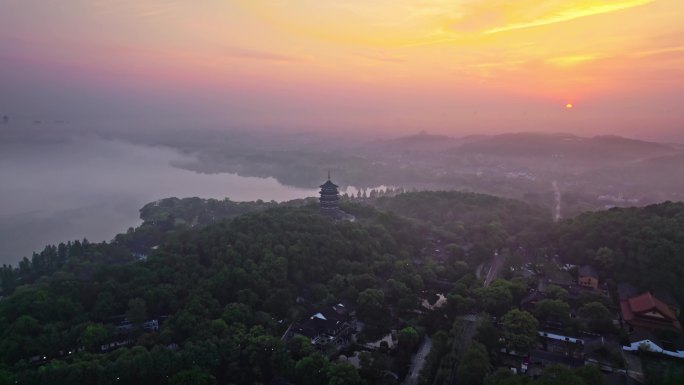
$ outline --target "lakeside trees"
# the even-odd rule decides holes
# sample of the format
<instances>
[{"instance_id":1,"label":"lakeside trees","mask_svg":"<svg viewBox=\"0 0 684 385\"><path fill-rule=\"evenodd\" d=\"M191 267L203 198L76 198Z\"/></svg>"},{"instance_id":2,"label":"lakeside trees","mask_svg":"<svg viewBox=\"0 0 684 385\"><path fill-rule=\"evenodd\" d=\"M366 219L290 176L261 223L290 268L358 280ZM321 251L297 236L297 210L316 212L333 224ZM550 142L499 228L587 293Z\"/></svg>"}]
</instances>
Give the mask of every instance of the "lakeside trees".
<instances>
[{"instance_id":1,"label":"lakeside trees","mask_svg":"<svg viewBox=\"0 0 684 385\"><path fill-rule=\"evenodd\" d=\"M357 217L356 223L330 221L317 215L315 208L304 203L292 207L255 203L254 212L228 220L192 225L195 208L178 217L174 207L148 207L146 230L136 229L117 238L114 243L75 242L47 248L34 259L15 269L2 269L2 286L8 285L8 294L0 303L0 375L26 383L112 383L118 377L132 383L163 384L196 382L245 384L270 381L275 375L300 384L355 383L383 383L394 364L405 366L427 330L434 343L426 364L427 379L445 379L463 366L505 383L517 383L474 361L494 359L503 339L508 349L525 354L537 341L538 321L562 321L568 312L568 291L548 285L534 315L514 308L527 292L529 283L526 279L495 280L485 289L472 273L477 265L497 248L523 245L549 250L566 242L593 242L589 260L609 266L631 243L620 244L622 252L580 231L575 222L552 225L533 212L516 219L527 205L461 193L418 193L378 199L386 213L358 203L345 207ZM309 316L309 307L330 306L341 299L356 304L359 319L380 334L396 328L401 353L365 355L360 371L314 352L308 340L279 341L288 324ZM483 311L502 319L502 328L486 323L479 325L472 347L464 351L457 350L463 325L454 326L456 316ZM592 331L600 332L612 327L609 310L601 300L585 296L576 315ZM445 306L425 315L416 315L423 290L445 282L453 284ZM455 228L455 237L443 241L450 256L438 262L420 254L427 239L443 235ZM678 233L650 234L668 244L663 250L679 250ZM598 229L616 213L592 214L586 231ZM116 332L114 317L124 316L135 326L129 333ZM142 329L143 322L166 315L158 332ZM647 215L678 217L680 208L666 207ZM617 215L632 230L632 215L640 218L646 214L627 211ZM132 247L150 246L149 255L138 260ZM426 213L409 211L414 201L423 201ZM558 230L570 225L572 238L558 238ZM531 228L549 239L532 244ZM121 349L102 350L102 344L123 343ZM614 266L612 278L629 274ZM486 376L472 376L472 383L481 383ZM207 208L193 200L188 207ZM678 257L668 255L667 261L672 262ZM308 305L296 303L300 296Z\"/></svg>"}]
</instances>

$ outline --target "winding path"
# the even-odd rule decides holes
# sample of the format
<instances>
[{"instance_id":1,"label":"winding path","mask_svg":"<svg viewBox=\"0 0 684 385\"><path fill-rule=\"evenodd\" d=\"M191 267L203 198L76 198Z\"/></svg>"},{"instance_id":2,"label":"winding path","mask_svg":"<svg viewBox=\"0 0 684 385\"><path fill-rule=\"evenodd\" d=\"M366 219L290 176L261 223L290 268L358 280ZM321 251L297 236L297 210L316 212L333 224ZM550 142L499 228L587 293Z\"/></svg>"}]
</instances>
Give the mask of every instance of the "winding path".
<instances>
[{"instance_id":1,"label":"winding path","mask_svg":"<svg viewBox=\"0 0 684 385\"><path fill-rule=\"evenodd\" d=\"M557 181L552 181L552 185L554 192L555 200L554 221L557 222L562 218L561 215L561 199L562 197Z\"/></svg>"},{"instance_id":2,"label":"winding path","mask_svg":"<svg viewBox=\"0 0 684 385\"><path fill-rule=\"evenodd\" d=\"M422 342L415 356L413 357L409 371L402 385L413 385L417 384L420 376L420 373L425 363L426 358L430 351L432 346L432 341L430 337L426 336Z\"/></svg>"}]
</instances>

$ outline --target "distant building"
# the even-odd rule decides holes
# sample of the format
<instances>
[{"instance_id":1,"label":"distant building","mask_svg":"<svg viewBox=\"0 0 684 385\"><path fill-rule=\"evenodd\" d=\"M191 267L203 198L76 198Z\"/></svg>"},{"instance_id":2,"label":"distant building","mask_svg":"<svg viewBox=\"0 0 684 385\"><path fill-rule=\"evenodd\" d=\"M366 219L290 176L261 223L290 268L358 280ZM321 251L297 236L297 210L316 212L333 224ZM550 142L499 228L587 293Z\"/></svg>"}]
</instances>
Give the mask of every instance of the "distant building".
<instances>
[{"instance_id":1,"label":"distant building","mask_svg":"<svg viewBox=\"0 0 684 385\"><path fill-rule=\"evenodd\" d=\"M292 331L293 335L300 335L309 338L315 347L322 349L332 346L338 348L344 346L350 342L352 334L355 332L355 310L350 303L341 302L331 307L324 309L312 315L305 321L295 326Z\"/></svg>"},{"instance_id":2,"label":"distant building","mask_svg":"<svg viewBox=\"0 0 684 385\"><path fill-rule=\"evenodd\" d=\"M321 186L319 202L320 202L320 208L319 210L321 214L338 220L345 220L354 221L354 216L346 213L339 208L340 194L339 196L338 186L331 181L330 172L328 172L328 180Z\"/></svg>"},{"instance_id":3,"label":"distant building","mask_svg":"<svg viewBox=\"0 0 684 385\"><path fill-rule=\"evenodd\" d=\"M319 187L321 188L319 201L320 203L320 210L321 214L335 217L338 215L339 207L339 202L340 198L338 188L338 186L331 182L330 172L328 172L328 178L326 182Z\"/></svg>"},{"instance_id":4,"label":"distant building","mask_svg":"<svg viewBox=\"0 0 684 385\"><path fill-rule=\"evenodd\" d=\"M621 312L623 320L632 328L641 328L649 330L666 329L682 330L681 325L675 314L668 305L656 298L649 292L625 299L620 301Z\"/></svg>"},{"instance_id":5,"label":"distant building","mask_svg":"<svg viewBox=\"0 0 684 385\"><path fill-rule=\"evenodd\" d=\"M9 117L6 115L5 114L2 118L2 124L9 124Z\"/></svg>"},{"instance_id":6,"label":"distant building","mask_svg":"<svg viewBox=\"0 0 684 385\"><path fill-rule=\"evenodd\" d=\"M578 285L585 287L591 288L595 290L599 288L599 279L598 272L591 266L582 266L578 272Z\"/></svg>"}]
</instances>

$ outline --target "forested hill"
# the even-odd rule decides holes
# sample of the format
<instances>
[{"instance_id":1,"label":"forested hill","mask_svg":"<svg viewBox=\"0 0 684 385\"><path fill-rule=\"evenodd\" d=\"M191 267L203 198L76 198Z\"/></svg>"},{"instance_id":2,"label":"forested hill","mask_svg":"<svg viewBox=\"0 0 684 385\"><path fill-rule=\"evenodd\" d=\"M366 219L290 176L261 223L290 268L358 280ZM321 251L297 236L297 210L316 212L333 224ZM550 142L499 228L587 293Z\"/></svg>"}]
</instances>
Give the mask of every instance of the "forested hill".
<instances>
[{"instance_id":1,"label":"forested hill","mask_svg":"<svg viewBox=\"0 0 684 385\"><path fill-rule=\"evenodd\" d=\"M602 276L610 278L616 283L627 282L638 285L643 289L665 288L675 294L680 303L684 303L684 286L681 281L684 276L684 203L666 202L641 208L616 208L606 211L584 213L573 219L563 221L552 230L552 241L562 259L570 263L581 264L591 264L599 268Z\"/></svg>"},{"instance_id":2,"label":"forested hill","mask_svg":"<svg viewBox=\"0 0 684 385\"><path fill-rule=\"evenodd\" d=\"M344 299L355 301L367 289L370 296L391 281L400 294L380 299L396 305L401 298L414 298L407 303L412 306L424 280L409 260L417 244L410 230L397 237L389 230L410 225L397 218L384 215L373 216L373 223L334 222L317 214L316 210L283 207L177 233L146 260L133 264L105 266L85 280L63 270L20 288L0 302L0 369L0 378L15 379L24 384L124 383L129 384L206 383L210 377L221 383L250 384L268 382L276 373L295 379L310 376L309 369L296 372L296 363L309 356L310 350L294 351L279 340L289 323L306 315L305 308L297 305L294 299L305 291L313 304L327 304ZM116 333L114 318L125 314L133 323L168 315L159 333L139 331L123 336ZM315 361L325 372L324 384L340 376L336 383L351 383L358 374L345 366L339 368L316 355ZM99 345L113 342L133 348L102 353ZM370 319L385 320L377 304L367 308Z\"/></svg>"},{"instance_id":3,"label":"forested hill","mask_svg":"<svg viewBox=\"0 0 684 385\"><path fill-rule=\"evenodd\" d=\"M279 340L288 325L306 317L312 306L327 306L343 299L359 306L358 313L369 329L387 330L391 314L410 314L419 304L418 296L427 280L456 280L466 274L462 266L438 266L432 262L414 263L431 232L446 226L448 222L411 221L390 213L382 213L365 204L347 203L344 208L355 214L357 222L335 222L317 214L317 205L278 205L271 203L238 204L231 202L171 199L149 204L141 212L145 224L115 238L112 243L75 242L48 248L23 267L31 274L11 282L19 287L0 301L0 377L26 384L49 383L115 383L115 379L128 384L226 383L249 384L269 381L276 373L298 383L359 383L356 370L327 361L306 348L289 346ZM486 211L510 210L506 204L494 204L482 196L461 207L460 226L478 228L485 226L509 228L497 222L513 213L497 214ZM138 328L129 334L119 334L117 324L124 317L139 324L149 319L165 320L156 334ZM429 194L419 193L400 198L412 201L428 199L437 204ZM146 258L134 259L133 250L153 246ZM121 343L123 348L100 351L101 344ZM452 203L466 197L456 193L444 193ZM308 299L305 307L294 302L299 295ZM312 382L307 379L314 370L323 376ZM466 215L466 211L479 211L481 215Z\"/></svg>"},{"instance_id":4,"label":"forested hill","mask_svg":"<svg viewBox=\"0 0 684 385\"><path fill-rule=\"evenodd\" d=\"M375 202L375 206L385 211L390 211L402 216L415 219L451 230L458 230L453 227L473 224L486 225L490 224L500 226L510 233L514 233L530 225L536 225L550 221L551 215L546 208L531 205L520 201L477 193L453 191L425 191L420 192L401 194L391 198L381 197Z\"/></svg>"},{"instance_id":5,"label":"forested hill","mask_svg":"<svg viewBox=\"0 0 684 385\"><path fill-rule=\"evenodd\" d=\"M140 209L140 217L143 221L142 225L135 229L131 229L125 234L118 235L114 240L118 243L125 244L129 249L137 253L148 254L151 248L162 243L164 236L170 232L189 228L200 227L225 219L229 219L252 212L262 211L271 208L277 207L281 204L274 202L266 202L259 200L252 202L235 202L228 199L220 200L195 198L168 198L150 203ZM304 201L290 201L282 205L296 206Z\"/></svg>"},{"instance_id":6,"label":"forested hill","mask_svg":"<svg viewBox=\"0 0 684 385\"><path fill-rule=\"evenodd\" d=\"M554 248L565 262L594 264L614 282L627 281L649 289L660 285L682 297L678 278L684 275L684 203L666 203L639 209L620 209L590 213L554 225L547 210L515 201L477 194L453 192L423 192L344 203L343 208L356 216L356 222L334 221L319 215L316 203L306 201L283 204L256 202L247 204L199 199L168 199L148 205L140 211L145 223L107 243L74 242L50 247L17 269L4 266L0 280L6 289L0 302L0 384L244 384L269 383L275 376L297 384L379 384L388 370L403 378L422 331L444 329L443 322L452 322L447 313L421 316L421 297L428 283L453 282L456 292L441 312L456 312L466 309L487 310L480 282L474 276L475 266L490 259L495 250L509 249L510 253L527 252L543 256ZM310 317L313 309L327 308L341 301L356 307L358 319L366 326L359 336L373 342L387 330L403 330L396 353L379 355L359 370L315 352L307 339L281 339L288 327ZM447 257L437 261L427 244L440 240Z\"/></svg>"},{"instance_id":7,"label":"forested hill","mask_svg":"<svg viewBox=\"0 0 684 385\"><path fill-rule=\"evenodd\" d=\"M138 228L130 228L127 232L116 235L111 243L92 243L85 240L68 241L55 245L48 245L42 251L34 253L30 259L24 257L16 267L4 265L0 268L0 295L9 295L17 286L31 283L44 276L49 275L61 270L67 271L83 279L90 277L101 265L126 264L145 257L152 252L153 248L163 243L165 239L182 230L200 227L225 219L230 219L247 213L261 211L281 205L297 206L304 204L305 200L298 200L280 204L273 202L264 202L260 200L253 202L234 202L228 199L223 200L192 198L168 198L146 204L140 211L140 218L144 221Z\"/></svg>"},{"instance_id":8,"label":"forested hill","mask_svg":"<svg viewBox=\"0 0 684 385\"><path fill-rule=\"evenodd\" d=\"M538 233L547 231L551 226L551 213L545 208L510 199L476 193L452 191L427 191L415 193L402 194L392 198L379 198L374 205L381 210L395 213L400 216L413 219L433 227L435 232L449 241L469 248L479 258L488 258L492 250L508 247L514 237L517 243L529 243L528 238L536 239Z\"/></svg>"}]
</instances>

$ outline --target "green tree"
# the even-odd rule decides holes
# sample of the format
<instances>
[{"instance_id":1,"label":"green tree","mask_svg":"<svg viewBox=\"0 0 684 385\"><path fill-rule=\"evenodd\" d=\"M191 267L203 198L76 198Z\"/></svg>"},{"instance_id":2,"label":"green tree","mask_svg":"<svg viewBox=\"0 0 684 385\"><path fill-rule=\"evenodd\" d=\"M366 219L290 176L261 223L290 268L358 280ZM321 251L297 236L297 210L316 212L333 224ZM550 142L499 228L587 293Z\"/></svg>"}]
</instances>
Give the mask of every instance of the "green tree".
<instances>
[{"instance_id":1,"label":"green tree","mask_svg":"<svg viewBox=\"0 0 684 385\"><path fill-rule=\"evenodd\" d=\"M512 373L510 369L504 368L500 368L492 374L485 379L484 385L524 385L529 383L529 378L526 376L517 375Z\"/></svg>"},{"instance_id":2,"label":"green tree","mask_svg":"<svg viewBox=\"0 0 684 385\"><path fill-rule=\"evenodd\" d=\"M607 247L602 247L597 250L595 258L596 263L602 271L609 271L613 269L615 260L615 254L613 250Z\"/></svg>"},{"instance_id":3,"label":"green tree","mask_svg":"<svg viewBox=\"0 0 684 385\"><path fill-rule=\"evenodd\" d=\"M551 321L564 323L568 320L570 311L570 306L566 303L560 300L554 299L545 299L538 302L535 307L535 314L538 319L545 321Z\"/></svg>"},{"instance_id":4,"label":"green tree","mask_svg":"<svg viewBox=\"0 0 684 385\"><path fill-rule=\"evenodd\" d=\"M354 366L347 364L335 364L330 367L328 372L329 376L328 385L364 385L365 383L360 376L357 370Z\"/></svg>"},{"instance_id":5,"label":"green tree","mask_svg":"<svg viewBox=\"0 0 684 385\"><path fill-rule=\"evenodd\" d=\"M492 315L499 316L504 313L511 307L513 298L510 288L510 284L506 281L501 280L497 280L488 287L484 288L480 288L476 290L476 294L483 308Z\"/></svg>"},{"instance_id":6,"label":"green tree","mask_svg":"<svg viewBox=\"0 0 684 385\"><path fill-rule=\"evenodd\" d=\"M472 342L470 346L463 356L459 364L457 371L457 375L459 380L459 384L470 385L482 385L485 378L491 369L491 364L489 359L489 355L484 345L477 342Z\"/></svg>"},{"instance_id":7,"label":"green tree","mask_svg":"<svg viewBox=\"0 0 684 385\"><path fill-rule=\"evenodd\" d=\"M215 378L208 373L201 369L196 367L196 368L189 370L182 371L178 373L171 377L169 381L171 385L212 385L216 383Z\"/></svg>"},{"instance_id":8,"label":"green tree","mask_svg":"<svg viewBox=\"0 0 684 385\"><path fill-rule=\"evenodd\" d=\"M551 365L543 368L541 376L534 382L534 385L588 385L578 376L571 370L564 366L560 365Z\"/></svg>"},{"instance_id":9,"label":"green tree","mask_svg":"<svg viewBox=\"0 0 684 385\"><path fill-rule=\"evenodd\" d=\"M513 309L506 314L503 318L503 332L507 348L518 353L526 354L535 347L538 339L538 321L529 313L525 311L517 309Z\"/></svg>"},{"instance_id":10,"label":"green tree","mask_svg":"<svg viewBox=\"0 0 684 385\"><path fill-rule=\"evenodd\" d=\"M378 320L383 318L384 304L384 294L381 290L375 289L366 289L360 293L357 299L357 305L358 303L357 313L360 320L373 324L377 324Z\"/></svg>"},{"instance_id":11,"label":"green tree","mask_svg":"<svg viewBox=\"0 0 684 385\"><path fill-rule=\"evenodd\" d=\"M612 326L612 317L610 311L602 303L596 302L590 302L581 306L578 311L578 316L587 322L587 325L590 330L597 332L604 332L610 330Z\"/></svg>"},{"instance_id":12,"label":"green tree","mask_svg":"<svg viewBox=\"0 0 684 385\"><path fill-rule=\"evenodd\" d=\"M297 360L313 353L314 349L309 338L297 335L287 341L287 348Z\"/></svg>"},{"instance_id":13,"label":"green tree","mask_svg":"<svg viewBox=\"0 0 684 385\"><path fill-rule=\"evenodd\" d=\"M220 337L224 337L226 333L228 330L228 326L226 322L222 319L214 319L216 320L212 320L210 324L210 328L211 334Z\"/></svg>"},{"instance_id":14,"label":"green tree","mask_svg":"<svg viewBox=\"0 0 684 385\"><path fill-rule=\"evenodd\" d=\"M472 310L475 306L475 302L473 298L463 296L459 294L455 293L450 293L447 297L447 301L446 308L449 314L454 315L462 315L467 313Z\"/></svg>"},{"instance_id":15,"label":"green tree","mask_svg":"<svg viewBox=\"0 0 684 385\"><path fill-rule=\"evenodd\" d=\"M79 339L80 343L87 349L94 352L100 351L100 346L106 341L109 336L109 331L104 325L100 324L89 324L83 331Z\"/></svg>"},{"instance_id":16,"label":"green tree","mask_svg":"<svg viewBox=\"0 0 684 385\"><path fill-rule=\"evenodd\" d=\"M399 346L402 350L407 351L413 351L417 347L420 342L420 337L417 331L413 327L409 326L400 330L398 333L398 340Z\"/></svg>"},{"instance_id":17,"label":"green tree","mask_svg":"<svg viewBox=\"0 0 684 385\"><path fill-rule=\"evenodd\" d=\"M496 357L501 347L500 336L501 338L501 333L499 329L495 326L489 318L485 318L477 328L476 340L483 344L490 353L491 358L495 358Z\"/></svg>"},{"instance_id":18,"label":"green tree","mask_svg":"<svg viewBox=\"0 0 684 385\"><path fill-rule=\"evenodd\" d=\"M17 383L15 376L11 373L4 370L0 369L0 385L13 385Z\"/></svg>"},{"instance_id":19,"label":"green tree","mask_svg":"<svg viewBox=\"0 0 684 385\"><path fill-rule=\"evenodd\" d=\"M133 298L128 301L128 309L126 313L128 320L132 323L136 325L140 325L147 320L147 306L145 300L141 298Z\"/></svg>"},{"instance_id":20,"label":"green tree","mask_svg":"<svg viewBox=\"0 0 684 385\"><path fill-rule=\"evenodd\" d=\"M566 301L568 297L568 291L565 289L559 286L551 284L547 286L544 290L544 295L548 298L557 300Z\"/></svg>"},{"instance_id":21,"label":"green tree","mask_svg":"<svg viewBox=\"0 0 684 385\"><path fill-rule=\"evenodd\" d=\"M597 367L593 366L586 365L575 369L575 374L587 385L608 385L608 381L601 371Z\"/></svg>"},{"instance_id":22,"label":"green tree","mask_svg":"<svg viewBox=\"0 0 684 385\"><path fill-rule=\"evenodd\" d=\"M299 360L295 366L295 375L297 380L297 384L306 385L326 385L328 380L328 376L330 368L330 363L328 359L317 353L314 353Z\"/></svg>"}]
</instances>

